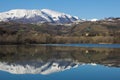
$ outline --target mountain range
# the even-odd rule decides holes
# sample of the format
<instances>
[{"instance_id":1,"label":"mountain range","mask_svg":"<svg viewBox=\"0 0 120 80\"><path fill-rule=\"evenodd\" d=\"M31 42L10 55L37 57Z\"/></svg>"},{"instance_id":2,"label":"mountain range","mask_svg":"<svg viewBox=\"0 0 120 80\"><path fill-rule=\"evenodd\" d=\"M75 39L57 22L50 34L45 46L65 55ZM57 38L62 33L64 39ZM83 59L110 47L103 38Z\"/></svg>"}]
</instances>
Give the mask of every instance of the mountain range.
<instances>
[{"instance_id":1,"label":"mountain range","mask_svg":"<svg viewBox=\"0 0 120 80\"><path fill-rule=\"evenodd\" d=\"M120 43L119 36L120 38L120 19L118 16L117 18L111 17L99 20L94 18L95 19L90 20L86 20L80 19L77 17L62 13L47 9L37 10L31 10L19 9L15 9L7 12L4 12L0 13L0 44L39 44L58 43Z\"/></svg>"},{"instance_id":2,"label":"mountain range","mask_svg":"<svg viewBox=\"0 0 120 80\"><path fill-rule=\"evenodd\" d=\"M15 9L5 12L1 12L0 15L0 21L8 22L9 21L17 22L28 23L43 23L47 22L51 23L55 23L59 24L58 23L62 24L67 23L71 23L78 20L79 18L75 16L72 16L68 14L62 13L55 11L47 9L37 10L33 10L19 9Z\"/></svg>"},{"instance_id":3,"label":"mountain range","mask_svg":"<svg viewBox=\"0 0 120 80\"><path fill-rule=\"evenodd\" d=\"M78 67L78 63L73 62L69 61L52 61L48 62L45 62L47 63L41 62L35 62L31 64L16 64L18 63L13 64L9 64L5 62L0 62L0 70L8 72L14 74L41 74L45 75L57 72L63 71L69 69Z\"/></svg>"}]
</instances>

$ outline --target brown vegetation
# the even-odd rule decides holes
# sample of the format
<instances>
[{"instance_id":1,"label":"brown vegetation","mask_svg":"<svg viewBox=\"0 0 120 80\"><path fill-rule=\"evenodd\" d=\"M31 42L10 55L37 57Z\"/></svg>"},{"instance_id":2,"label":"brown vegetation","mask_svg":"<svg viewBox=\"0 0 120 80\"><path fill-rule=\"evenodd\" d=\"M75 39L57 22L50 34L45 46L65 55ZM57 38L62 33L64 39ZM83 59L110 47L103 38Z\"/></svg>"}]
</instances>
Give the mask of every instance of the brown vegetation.
<instances>
[{"instance_id":1,"label":"brown vegetation","mask_svg":"<svg viewBox=\"0 0 120 80\"><path fill-rule=\"evenodd\" d=\"M31 44L35 43L37 44L54 43L120 43L120 21L117 20L113 22L107 21L106 21L88 22L80 22L82 23L67 26L65 25L54 25L46 23L37 25L33 24L26 24L10 22L0 22L0 44Z\"/></svg>"}]
</instances>

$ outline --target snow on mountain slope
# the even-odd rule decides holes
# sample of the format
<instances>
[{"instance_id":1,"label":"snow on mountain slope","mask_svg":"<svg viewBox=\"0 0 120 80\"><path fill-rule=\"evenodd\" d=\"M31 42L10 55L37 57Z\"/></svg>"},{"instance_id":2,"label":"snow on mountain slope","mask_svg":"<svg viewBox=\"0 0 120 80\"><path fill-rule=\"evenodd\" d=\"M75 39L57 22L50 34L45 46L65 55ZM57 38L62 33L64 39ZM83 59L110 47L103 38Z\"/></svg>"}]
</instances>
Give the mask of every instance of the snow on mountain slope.
<instances>
[{"instance_id":1,"label":"snow on mountain slope","mask_svg":"<svg viewBox=\"0 0 120 80\"><path fill-rule=\"evenodd\" d=\"M0 13L0 21L13 21L27 23L41 23L45 22L58 23L70 23L75 21L78 20L78 17L76 17L63 13L58 12L51 10L47 9L37 10L33 10L19 9L16 9L12 10L5 12Z\"/></svg>"},{"instance_id":2,"label":"snow on mountain slope","mask_svg":"<svg viewBox=\"0 0 120 80\"><path fill-rule=\"evenodd\" d=\"M99 21L97 20L99 19L94 19L96 18L89 20L93 22Z\"/></svg>"},{"instance_id":3,"label":"snow on mountain slope","mask_svg":"<svg viewBox=\"0 0 120 80\"><path fill-rule=\"evenodd\" d=\"M59 60L61 61L55 61L43 62L39 62L27 64L28 63L24 64L25 63L22 64L18 63L14 63L0 62L0 69L1 71L5 71L13 74L41 74L46 75L58 72L64 71L70 69L79 67L81 65L86 65L97 66L97 64L95 63L88 63L88 64L76 62L68 61Z\"/></svg>"},{"instance_id":4,"label":"snow on mountain slope","mask_svg":"<svg viewBox=\"0 0 120 80\"><path fill-rule=\"evenodd\" d=\"M77 67L79 65L77 63L73 63L68 61L64 62L62 61L58 61L60 62L53 62L41 63L43 64L39 63L40 64L36 63L38 64L33 63L36 65L27 64L23 65L24 64L9 64L5 62L0 62L0 70L9 72L13 74L44 74L45 75L50 74L56 72L64 71L64 70Z\"/></svg>"}]
</instances>

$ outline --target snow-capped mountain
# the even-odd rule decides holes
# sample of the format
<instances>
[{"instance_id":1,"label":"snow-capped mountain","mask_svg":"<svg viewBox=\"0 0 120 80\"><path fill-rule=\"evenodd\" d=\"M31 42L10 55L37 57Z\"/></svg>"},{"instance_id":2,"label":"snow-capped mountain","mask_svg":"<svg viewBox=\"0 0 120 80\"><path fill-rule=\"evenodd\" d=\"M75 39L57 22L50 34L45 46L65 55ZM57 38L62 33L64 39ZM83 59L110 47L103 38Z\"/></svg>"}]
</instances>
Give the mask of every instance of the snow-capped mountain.
<instances>
[{"instance_id":1,"label":"snow-capped mountain","mask_svg":"<svg viewBox=\"0 0 120 80\"><path fill-rule=\"evenodd\" d=\"M55 11L47 9L37 10L33 10L19 9L13 9L15 10L11 10L9 11L0 13L0 21L6 21L4 22L9 21L13 21L25 23L42 23L46 22L55 23L70 23L75 21L78 20L78 17L69 15L69 14L62 13Z\"/></svg>"},{"instance_id":2,"label":"snow-capped mountain","mask_svg":"<svg viewBox=\"0 0 120 80\"><path fill-rule=\"evenodd\" d=\"M68 69L77 67L78 65L78 63L74 63L70 61L65 61L67 62L63 61L54 61L56 62L51 61L53 62L48 62L44 63L40 62L35 64L36 63L30 64L16 64L18 63L11 64L4 62L0 62L0 70L8 72L14 74L41 74L45 75L57 72L63 71Z\"/></svg>"},{"instance_id":3,"label":"snow-capped mountain","mask_svg":"<svg viewBox=\"0 0 120 80\"><path fill-rule=\"evenodd\" d=\"M89 21L95 22L99 20L95 18L93 19L92 19Z\"/></svg>"},{"instance_id":4,"label":"snow-capped mountain","mask_svg":"<svg viewBox=\"0 0 120 80\"><path fill-rule=\"evenodd\" d=\"M63 61L59 60L61 61L54 61L44 62L40 62L28 64L13 63L10 63L12 64L5 62L0 62L0 69L1 71L5 71L13 74L41 74L46 75L58 72L64 71L70 69L80 67L78 66L82 65L80 66L85 65L97 66L97 64L95 63L86 63L88 64L76 62L67 61Z\"/></svg>"}]
</instances>

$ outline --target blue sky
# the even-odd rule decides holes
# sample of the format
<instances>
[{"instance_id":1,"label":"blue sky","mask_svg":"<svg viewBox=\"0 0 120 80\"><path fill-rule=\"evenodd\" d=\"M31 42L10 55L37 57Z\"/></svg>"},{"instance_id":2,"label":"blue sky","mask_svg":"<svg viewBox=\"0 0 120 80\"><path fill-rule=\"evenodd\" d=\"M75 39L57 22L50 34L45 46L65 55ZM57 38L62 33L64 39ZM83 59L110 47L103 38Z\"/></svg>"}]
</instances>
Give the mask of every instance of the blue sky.
<instances>
[{"instance_id":1,"label":"blue sky","mask_svg":"<svg viewBox=\"0 0 120 80\"><path fill-rule=\"evenodd\" d=\"M100 19L106 17L120 17L120 0L0 0L0 12L7 11L13 9L41 9L46 8L54 10L61 12L67 13L72 15L77 16L81 18L92 19L92 18L96 18Z\"/></svg>"}]
</instances>

